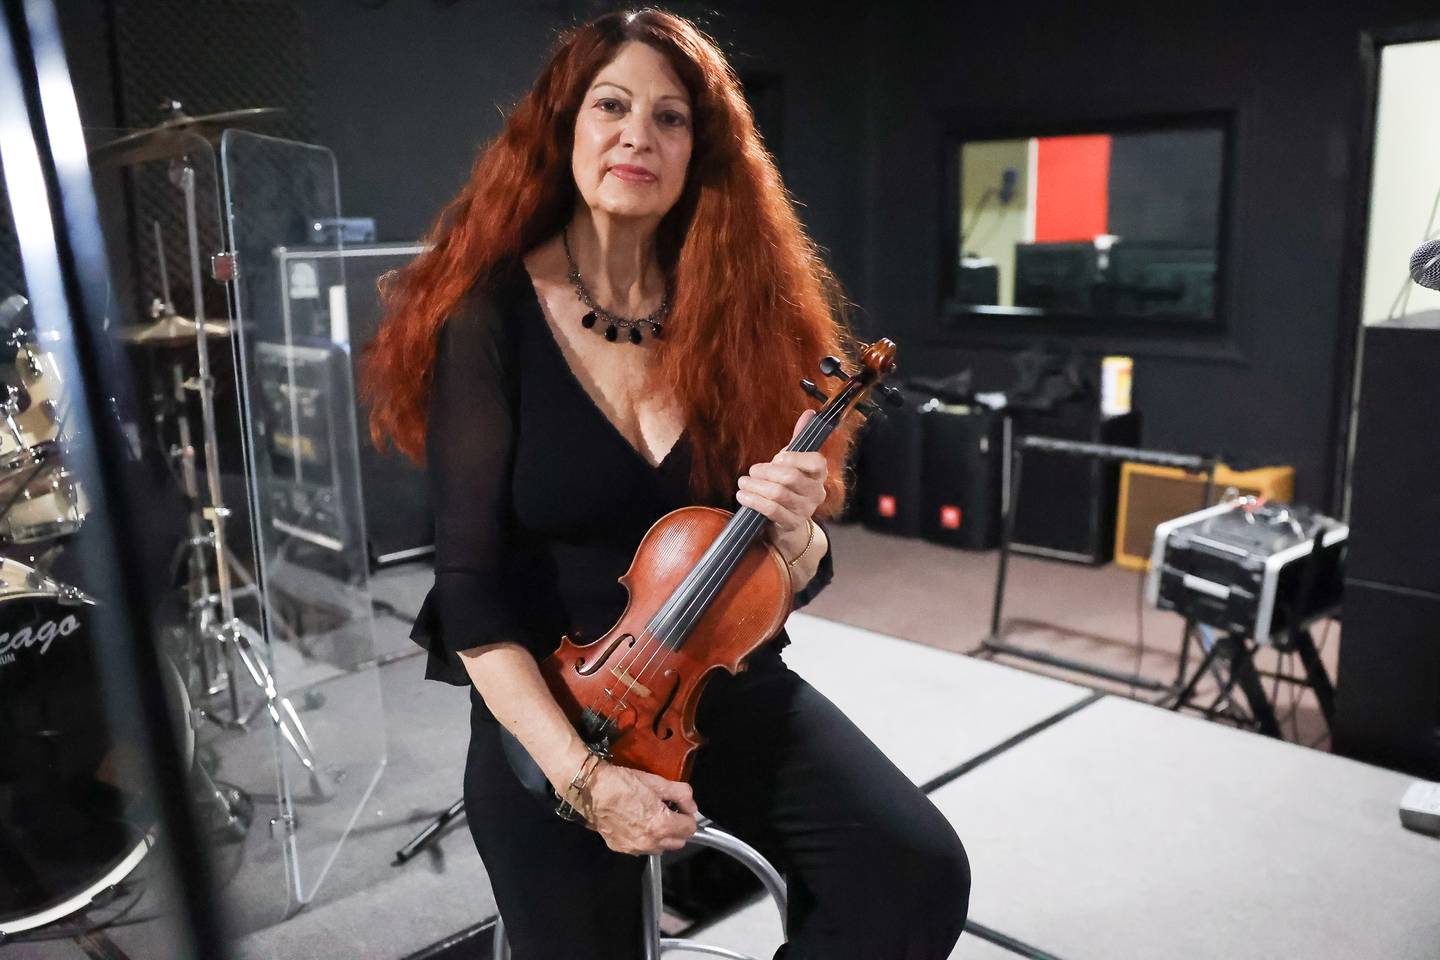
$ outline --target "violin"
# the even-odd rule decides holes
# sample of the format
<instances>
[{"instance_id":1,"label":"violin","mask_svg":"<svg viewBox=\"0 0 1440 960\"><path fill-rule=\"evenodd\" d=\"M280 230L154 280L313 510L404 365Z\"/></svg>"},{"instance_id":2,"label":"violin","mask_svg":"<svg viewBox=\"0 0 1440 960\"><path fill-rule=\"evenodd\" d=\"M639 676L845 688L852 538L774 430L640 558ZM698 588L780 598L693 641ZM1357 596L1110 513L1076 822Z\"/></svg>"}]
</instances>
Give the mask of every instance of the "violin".
<instances>
[{"instance_id":1,"label":"violin","mask_svg":"<svg viewBox=\"0 0 1440 960\"><path fill-rule=\"evenodd\" d=\"M791 612L793 597L788 565L778 550L760 536L767 518L748 506L732 512L704 505L676 509L657 520L642 538L629 569L619 580L628 592L628 605L617 622L598 639L581 644L567 635L539 667L548 688L587 746L611 761L677 781L688 780L694 752L704 741L694 727L700 696L710 675L717 670L742 671L748 657L778 633ZM832 399L807 378L801 387L826 404L785 449L800 452L817 451L841 421L855 408L868 418L881 410L869 396L877 388L888 403L900 403L899 392L880 383L895 369L896 344L881 338L863 349L857 373L845 375L840 359L826 356L819 364L823 374L846 382ZM509 763L526 788L543 799L554 799L551 785L517 739L502 727L502 743Z\"/></svg>"}]
</instances>

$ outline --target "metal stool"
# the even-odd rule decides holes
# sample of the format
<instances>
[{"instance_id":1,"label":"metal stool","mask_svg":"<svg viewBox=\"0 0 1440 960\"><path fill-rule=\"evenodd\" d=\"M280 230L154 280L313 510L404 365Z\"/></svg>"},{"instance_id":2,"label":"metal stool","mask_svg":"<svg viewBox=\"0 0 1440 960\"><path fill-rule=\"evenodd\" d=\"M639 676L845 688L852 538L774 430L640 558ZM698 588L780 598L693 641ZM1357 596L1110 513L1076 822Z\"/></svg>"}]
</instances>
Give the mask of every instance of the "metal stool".
<instances>
[{"instance_id":1,"label":"metal stool","mask_svg":"<svg viewBox=\"0 0 1440 960\"><path fill-rule=\"evenodd\" d=\"M643 960L658 960L667 952L683 950L737 960L758 960L752 956L721 947L699 943L688 939L661 937L660 918L663 905L661 868L661 855L649 855L642 879L642 920L645 936ZM742 863L760 880L778 907L783 931L786 925L787 892L784 882L772 865L752 846L702 819L688 843L721 851ZM502 917L497 914L492 947L493 960L510 960L511 955Z\"/></svg>"}]
</instances>

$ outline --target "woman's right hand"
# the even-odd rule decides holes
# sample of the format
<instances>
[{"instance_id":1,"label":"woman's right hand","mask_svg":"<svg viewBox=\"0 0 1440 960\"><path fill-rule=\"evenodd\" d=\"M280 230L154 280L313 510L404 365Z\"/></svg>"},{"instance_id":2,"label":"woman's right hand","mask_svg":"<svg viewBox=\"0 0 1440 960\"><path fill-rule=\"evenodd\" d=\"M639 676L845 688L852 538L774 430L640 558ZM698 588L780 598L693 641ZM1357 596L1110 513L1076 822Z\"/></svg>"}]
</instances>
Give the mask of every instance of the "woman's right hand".
<instances>
[{"instance_id":1,"label":"woman's right hand","mask_svg":"<svg viewBox=\"0 0 1440 960\"><path fill-rule=\"evenodd\" d=\"M610 849L621 853L645 855L680 849L695 832L697 810L690 785L671 781L650 773L602 762L592 775L588 785L589 803L585 811L587 824L601 835Z\"/></svg>"}]
</instances>

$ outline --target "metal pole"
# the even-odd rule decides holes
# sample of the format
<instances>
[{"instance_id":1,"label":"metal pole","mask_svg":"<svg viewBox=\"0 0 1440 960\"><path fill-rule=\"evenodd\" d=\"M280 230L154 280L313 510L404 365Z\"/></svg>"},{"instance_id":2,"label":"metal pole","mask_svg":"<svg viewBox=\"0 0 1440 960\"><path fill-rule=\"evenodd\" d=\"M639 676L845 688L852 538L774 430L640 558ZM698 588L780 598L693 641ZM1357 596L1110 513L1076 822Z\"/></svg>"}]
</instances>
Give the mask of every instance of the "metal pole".
<instances>
[{"instance_id":1,"label":"metal pole","mask_svg":"<svg viewBox=\"0 0 1440 960\"><path fill-rule=\"evenodd\" d=\"M647 856L643 875L642 906L642 914L643 960L661 960L661 943L660 918L663 907L662 872L662 856L653 854Z\"/></svg>"},{"instance_id":2,"label":"metal pole","mask_svg":"<svg viewBox=\"0 0 1440 960\"><path fill-rule=\"evenodd\" d=\"M999 639L1011 541L1013 536L1015 517L1017 511L1023 463L1023 445L1016 445L1012 451L1012 466L1008 499L1002 525L1002 531L997 578L992 610L990 640Z\"/></svg>"},{"instance_id":3,"label":"metal pole","mask_svg":"<svg viewBox=\"0 0 1440 960\"><path fill-rule=\"evenodd\" d=\"M194 388L200 396L206 479L211 506L204 511L213 529L213 546L216 556L217 592L221 607L220 639L226 654L229 678L228 693L232 722L240 722L242 714L236 678L239 674L235 646L239 642L229 570L225 554L225 523L230 511L224 506L220 482L219 459L213 396L213 382L209 360L197 222L194 169L187 157L179 161L178 175L185 201L186 224L196 328L197 376Z\"/></svg>"},{"instance_id":4,"label":"metal pole","mask_svg":"<svg viewBox=\"0 0 1440 960\"><path fill-rule=\"evenodd\" d=\"M187 499L187 521L188 543L186 547L190 572L187 582L188 617L194 633L193 639L199 658L203 693L208 696L221 690L219 664L212 659L210 645L212 629L209 579L204 556L209 537L204 530L200 495L195 467L195 453L188 414L185 408L184 376L180 364L172 365L178 436L178 445L173 455L179 462L182 486Z\"/></svg>"}]
</instances>

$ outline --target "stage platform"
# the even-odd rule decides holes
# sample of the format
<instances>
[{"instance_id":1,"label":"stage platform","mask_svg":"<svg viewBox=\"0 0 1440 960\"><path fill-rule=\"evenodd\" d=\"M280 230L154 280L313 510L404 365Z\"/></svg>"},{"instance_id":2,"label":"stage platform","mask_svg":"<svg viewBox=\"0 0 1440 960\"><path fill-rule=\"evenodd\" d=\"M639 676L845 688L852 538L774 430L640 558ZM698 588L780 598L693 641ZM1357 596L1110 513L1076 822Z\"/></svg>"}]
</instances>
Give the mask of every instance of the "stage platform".
<instances>
[{"instance_id":1,"label":"stage platform","mask_svg":"<svg viewBox=\"0 0 1440 960\"><path fill-rule=\"evenodd\" d=\"M938 783L1017 737L1082 703L1092 694L1086 688L796 612L786 625L793 642L783 655L787 663L842 708L916 784ZM308 910L283 923L249 935L241 943L244 960L301 957L311 960L349 960L357 956L403 956L410 951L377 952L377 936L411 945L412 950L460 931L493 915L495 901L463 825L444 838L442 853L397 869L388 881ZM409 660L387 666L384 671L419 672L420 660ZM895 711L899 703L916 723L913 727ZM421 689L404 698L413 705ZM417 797L408 789L405 798L412 805ZM432 798L442 807L449 795ZM395 678L407 690L415 683ZM388 795L382 779L380 797ZM429 937L415 939L423 928ZM387 683L387 705L393 694Z\"/></svg>"},{"instance_id":2,"label":"stage platform","mask_svg":"<svg viewBox=\"0 0 1440 960\"><path fill-rule=\"evenodd\" d=\"M787 663L838 704L952 820L970 852L974 877L970 919L1018 943L1011 951L967 932L952 956L958 960L999 960L1016 955L1065 960L1147 958L1440 958L1440 843L1402 830L1395 810L1408 777L1144 705L1057 680L799 613L791 617ZM453 827L428 854L401 868L387 866L395 848L458 794L465 738L464 692L422 681L420 659L407 657L381 668L392 763L316 903L289 920L243 934L235 953L246 960L403 958L488 920L495 912L489 884L463 824ZM781 940L774 905L761 900L694 936L768 959ZM0 955L82 960L86 953L67 941L0 949ZM134 960L148 957L137 928L111 931L110 940ZM487 957L483 936L443 958Z\"/></svg>"},{"instance_id":3,"label":"stage platform","mask_svg":"<svg viewBox=\"0 0 1440 960\"><path fill-rule=\"evenodd\" d=\"M1433 960L1440 956L1440 842L1402 829L1397 805L1411 777L1119 698L1107 696L935 792L931 797L957 828L970 853L974 877L971 917L1065 960L1182 957Z\"/></svg>"},{"instance_id":4,"label":"stage platform","mask_svg":"<svg viewBox=\"0 0 1440 960\"><path fill-rule=\"evenodd\" d=\"M1012 952L966 933L951 960L1026 956L1070 960L1151 960L1155 957L1242 960L1291 957L1309 960L1434 960L1440 956L1440 842L1401 829L1396 809L1410 777L1116 697L1105 696L931 793L968 846L974 879L970 919L1034 949ZM695 935L702 940L768 958L782 937L774 905L761 901Z\"/></svg>"},{"instance_id":5,"label":"stage platform","mask_svg":"<svg viewBox=\"0 0 1440 960\"><path fill-rule=\"evenodd\" d=\"M793 643L783 652L787 664L838 705L915 784L926 785L956 774L960 769L1093 696L1088 688L855 627L797 613L786 624Z\"/></svg>"}]
</instances>

